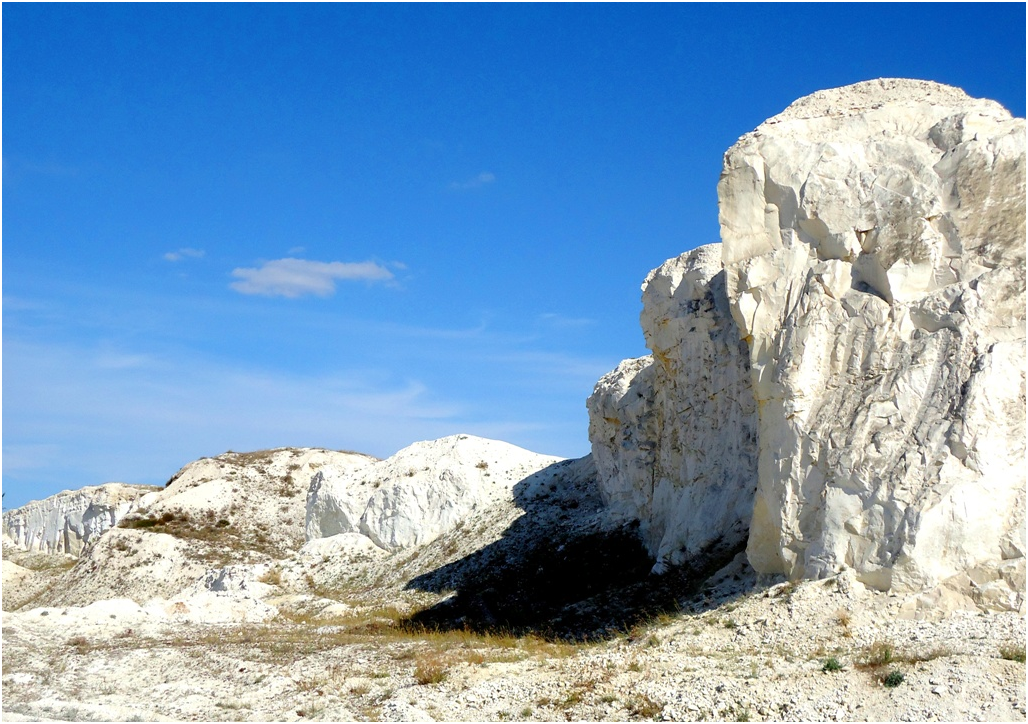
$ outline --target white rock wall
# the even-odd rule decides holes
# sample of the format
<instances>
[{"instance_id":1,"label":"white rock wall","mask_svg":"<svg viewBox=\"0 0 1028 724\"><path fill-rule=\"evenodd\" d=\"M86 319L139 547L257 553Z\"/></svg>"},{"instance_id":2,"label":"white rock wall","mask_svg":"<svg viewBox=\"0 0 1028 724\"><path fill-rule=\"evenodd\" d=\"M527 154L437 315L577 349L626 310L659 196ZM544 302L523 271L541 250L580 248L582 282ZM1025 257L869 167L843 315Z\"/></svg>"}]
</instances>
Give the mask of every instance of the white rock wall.
<instances>
[{"instance_id":1,"label":"white rock wall","mask_svg":"<svg viewBox=\"0 0 1028 724\"><path fill-rule=\"evenodd\" d=\"M655 571L694 559L700 554L737 547L746 540L756 484L756 412L750 384L748 353L728 307L719 245L708 245L674 258L649 274L643 286L642 328L652 356L627 361L600 380L588 402L591 440L603 495L612 515L621 520L639 520L643 541L656 560Z\"/></svg>"},{"instance_id":2,"label":"white rock wall","mask_svg":"<svg viewBox=\"0 0 1028 724\"><path fill-rule=\"evenodd\" d=\"M883 590L924 589L963 571L1023 565L1025 485L1025 125L994 102L970 98L958 89L920 81L880 80L817 93L801 100L745 136L727 152L719 190L723 251L731 310L749 344L753 386L759 411L759 480L748 548L749 561L758 571L816 578L852 567L863 582Z\"/></svg>"},{"instance_id":3,"label":"white rock wall","mask_svg":"<svg viewBox=\"0 0 1028 724\"><path fill-rule=\"evenodd\" d=\"M117 483L86 487L75 491L65 491L40 501L33 501L20 508L4 512L3 517L4 536L17 546L28 551L79 556L84 548L108 530L134 508L140 496L157 488Z\"/></svg>"}]
</instances>

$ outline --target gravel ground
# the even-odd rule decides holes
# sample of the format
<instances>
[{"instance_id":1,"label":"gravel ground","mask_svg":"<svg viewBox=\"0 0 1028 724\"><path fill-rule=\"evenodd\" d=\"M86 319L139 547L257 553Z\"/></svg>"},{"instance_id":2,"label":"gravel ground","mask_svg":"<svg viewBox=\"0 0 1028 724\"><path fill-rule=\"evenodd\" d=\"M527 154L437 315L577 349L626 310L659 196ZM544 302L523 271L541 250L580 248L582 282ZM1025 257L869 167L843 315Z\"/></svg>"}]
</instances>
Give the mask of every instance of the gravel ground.
<instances>
[{"instance_id":1,"label":"gravel ground","mask_svg":"<svg viewBox=\"0 0 1028 724\"><path fill-rule=\"evenodd\" d=\"M321 626L277 619L267 624L202 625L142 619L70 609L43 609L3 614L3 711L5 720L345 721L349 720L532 721L716 720L739 721L1025 721L1025 620L1017 614L957 611L937 621L904 619L902 598L868 591L845 575L823 581L761 587L737 565L676 614L663 614L600 642L570 644L533 637L401 631L388 620L356 617Z\"/></svg>"}]
</instances>

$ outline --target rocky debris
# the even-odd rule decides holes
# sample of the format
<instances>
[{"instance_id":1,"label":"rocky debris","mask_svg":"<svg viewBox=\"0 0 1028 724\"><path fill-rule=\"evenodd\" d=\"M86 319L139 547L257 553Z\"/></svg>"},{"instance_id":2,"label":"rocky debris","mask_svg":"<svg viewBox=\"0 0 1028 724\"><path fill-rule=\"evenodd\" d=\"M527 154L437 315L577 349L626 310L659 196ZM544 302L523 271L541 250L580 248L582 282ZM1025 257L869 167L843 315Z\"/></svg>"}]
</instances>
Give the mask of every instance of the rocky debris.
<instances>
[{"instance_id":1,"label":"rocky debris","mask_svg":"<svg viewBox=\"0 0 1028 724\"><path fill-rule=\"evenodd\" d=\"M217 557L217 551L209 549L205 543L151 530L115 528L102 537L59 579L55 581L34 601L34 605L61 606L85 605L106 599L128 598L142 604L155 597L171 597L204 575Z\"/></svg>"},{"instance_id":2,"label":"rocky debris","mask_svg":"<svg viewBox=\"0 0 1028 724\"><path fill-rule=\"evenodd\" d=\"M3 512L3 533L6 540L27 551L78 556L90 544L114 526L133 509L142 495L157 490L155 487L120 483L109 483L59 493L40 501L32 501L21 507Z\"/></svg>"},{"instance_id":3,"label":"rocky debris","mask_svg":"<svg viewBox=\"0 0 1028 724\"><path fill-rule=\"evenodd\" d=\"M865 588L851 572L819 581L755 587L756 575L740 557L694 596L679 601L679 610L649 620L604 641L574 644L535 637L514 638L497 629L481 636L465 631L407 631L359 613L307 623L270 620L235 624L215 623L122 600L78 608L55 608L3 614L4 674L2 678L4 719L270 721L329 720L550 721L705 720L796 721L1016 721L1025 717L1024 620L1014 613L954 613L939 623L898 617L904 599Z\"/></svg>"},{"instance_id":4,"label":"rocky debris","mask_svg":"<svg viewBox=\"0 0 1028 724\"><path fill-rule=\"evenodd\" d=\"M646 280L642 322L653 357L627 361L600 382L590 402L590 435L599 472L613 509L629 517L635 511L660 569L670 547L696 551L696 542L740 539L748 526L748 560L759 573L817 579L852 568L866 586L901 592L925 592L916 605L1024 610L1025 463L1025 124L992 101L972 99L958 89L921 81L879 80L813 94L743 137L727 152L719 190L723 272L717 269L718 246L706 247L666 263ZM712 493L724 504L716 513L704 514L704 477L709 470ZM752 470L756 446L756 497L736 477ZM746 346L739 354L727 334L733 323ZM728 443L708 430L742 436ZM737 381L747 366L751 384Z\"/></svg>"},{"instance_id":5,"label":"rocky debris","mask_svg":"<svg viewBox=\"0 0 1028 724\"><path fill-rule=\"evenodd\" d=\"M63 578L77 560L71 556L29 552L15 545L11 541L3 540L3 575L0 596L3 610L12 611L38 603L43 594Z\"/></svg>"},{"instance_id":6,"label":"rocky debris","mask_svg":"<svg viewBox=\"0 0 1028 724\"><path fill-rule=\"evenodd\" d=\"M728 308L719 245L708 245L684 254L650 273L643 286L642 327L651 356L625 362L599 381L587 403L590 421L589 433L604 498L614 519L640 521L640 533L651 555L656 559L655 572L709 557L719 551L733 550L746 541L752 512L757 469L756 410L751 389L748 352Z\"/></svg>"},{"instance_id":7,"label":"rocky debris","mask_svg":"<svg viewBox=\"0 0 1028 724\"><path fill-rule=\"evenodd\" d=\"M561 459L537 454L506 443L465 435L456 435L436 440L416 443L388 458L355 471L321 470L312 482L306 506L306 535L308 540L345 533L360 533L385 550L393 551L429 543L475 513L511 497L514 485Z\"/></svg>"}]
</instances>

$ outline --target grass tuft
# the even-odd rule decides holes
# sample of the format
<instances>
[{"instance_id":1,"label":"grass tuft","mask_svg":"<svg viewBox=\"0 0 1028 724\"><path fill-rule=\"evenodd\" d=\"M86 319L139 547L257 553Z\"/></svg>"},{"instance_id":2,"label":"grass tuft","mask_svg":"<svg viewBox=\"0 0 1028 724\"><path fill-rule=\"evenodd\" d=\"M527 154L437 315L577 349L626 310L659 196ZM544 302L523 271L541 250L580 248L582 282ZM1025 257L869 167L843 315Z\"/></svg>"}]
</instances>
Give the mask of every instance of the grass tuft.
<instances>
[{"instance_id":1,"label":"grass tuft","mask_svg":"<svg viewBox=\"0 0 1028 724\"><path fill-rule=\"evenodd\" d=\"M445 660L440 656L434 654L421 657L417 661L414 673L414 678L419 685L428 685L440 683L446 679L447 675L447 668Z\"/></svg>"},{"instance_id":2,"label":"grass tuft","mask_svg":"<svg viewBox=\"0 0 1028 724\"><path fill-rule=\"evenodd\" d=\"M644 694L636 694L629 699L626 703L626 708L630 714L634 717L642 719L655 719L663 713L664 705Z\"/></svg>"},{"instance_id":3,"label":"grass tuft","mask_svg":"<svg viewBox=\"0 0 1028 724\"><path fill-rule=\"evenodd\" d=\"M1015 645L1004 645L999 648L999 653L1002 659L1024 663L1026 662L1026 649L1023 644L1019 646Z\"/></svg>"}]
</instances>

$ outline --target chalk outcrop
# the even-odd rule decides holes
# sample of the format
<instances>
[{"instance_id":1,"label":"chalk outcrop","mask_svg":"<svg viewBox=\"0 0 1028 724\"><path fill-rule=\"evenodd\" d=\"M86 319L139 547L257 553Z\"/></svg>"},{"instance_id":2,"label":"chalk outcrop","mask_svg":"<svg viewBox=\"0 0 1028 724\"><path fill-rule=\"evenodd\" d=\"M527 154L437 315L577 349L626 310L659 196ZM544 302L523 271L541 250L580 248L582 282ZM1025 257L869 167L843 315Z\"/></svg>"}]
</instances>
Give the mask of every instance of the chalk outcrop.
<instances>
[{"instance_id":1,"label":"chalk outcrop","mask_svg":"<svg viewBox=\"0 0 1028 724\"><path fill-rule=\"evenodd\" d=\"M757 571L818 578L851 566L866 584L885 590L918 590L962 572L1023 559L1025 488L1025 125L994 102L970 98L957 89L919 81L883 80L813 94L743 137L727 154L719 191L724 258L732 313L747 339L760 421L759 483L747 554Z\"/></svg>"},{"instance_id":2,"label":"chalk outcrop","mask_svg":"<svg viewBox=\"0 0 1028 724\"><path fill-rule=\"evenodd\" d=\"M281 448L243 453L232 452L191 462L175 474L166 489L140 501L139 517L157 522L157 528L182 529L181 537L195 538L188 529L219 529L242 545L279 557L296 550L304 543L304 521L306 496L312 480L319 472L345 476L375 463L377 458L354 452L342 452L313 448Z\"/></svg>"},{"instance_id":3,"label":"chalk outcrop","mask_svg":"<svg viewBox=\"0 0 1028 724\"><path fill-rule=\"evenodd\" d=\"M77 605L107 598L128 597L142 604L155 597L170 599L211 570L231 564L259 564L289 556L303 545L305 496L312 478L321 468L350 472L373 463L375 458L362 454L310 448L283 448L242 453L230 452L210 458L202 458L183 467L171 479L166 487L140 496L129 514L85 551L77 565L67 573L62 585L54 588L40 600L49 605Z\"/></svg>"},{"instance_id":4,"label":"chalk outcrop","mask_svg":"<svg viewBox=\"0 0 1028 724\"><path fill-rule=\"evenodd\" d=\"M677 456L697 463L705 458L667 427L688 409L697 438L735 418L716 406L696 411L695 402L722 390L703 370L742 369L731 351L709 359L705 345L660 343L653 322L667 316L666 329L727 325L729 315L745 345L750 382L739 412L755 409L757 462L747 552L757 572L818 579L851 568L862 583L881 590L916 591L955 581L983 606L1015 609L1024 606L1025 408L1025 125L994 102L970 98L958 89L921 81L878 80L812 94L743 137L727 152L719 189L723 280L704 282L707 292L720 299L706 316L690 305L674 308L678 287L656 283L677 264L685 277L696 259L670 261L647 280L646 295L662 294L664 305L644 297L643 330L658 362L628 361L601 381L590 403L592 439L597 465L614 504L638 509L645 529L671 531L688 549L688 540L739 531L718 516L707 516L711 529L700 535L682 521L699 522L701 499L668 497L664 489L694 485L688 462L668 485L660 480L675 468L659 462ZM654 554L667 550L669 542L649 536ZM671 368L686 371L674 383Z\"/></svg>"},{"instance_id":5,"label":"chalk outcrop","mask_svg":"<svg viewBox=\"0 0 1028 724\"><path fill-rule=\"evenodd\" d=\"M354 471L325 468L314 477L307 497L306 516L306 536L308 540L350 533L364 535L381 549L392 551L429 543L476 511L482 511L499 502L509 500L514 485L561 459L534 453L503 442L465 435L457 435L435 440L416 443L383 460Z\"/></svg>"},{"instance_id":6,"label":"chalk outcrop","mask_svg":"<svg viewBox=\"0 0 1028 724\"><path fill-rule=\"evenodd\" d=\"M152 486L131 485L122 483L110 483L58 493L43 500L30 502L23 507L3 512L4 538L25 551L79 556L85 548L114 526L136 506L141 496L158 489Z\"/></svg>"},{"instance_id":7,"label":"chalk outcrop","mask_svg":"<svg viewBox=\"0 0 1028 724\"><path fill-rule=\"evenodd\" d=\"M612 516L620 520L639 520L643 541L656 560L655 573L718 551L734 549L745 543L752 514L757 464L756 432L757 420L750 380L748 352L728 307L719 245L709 245L674 258L649 274L643 286L642 327L651 356L623 362L617 369L600 380L589 400L590 434L602 492Z\"/></svg>"}]
</instances>

